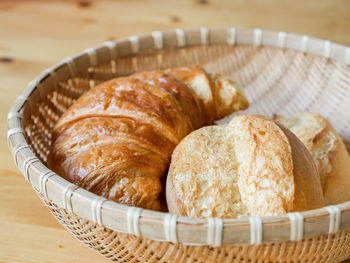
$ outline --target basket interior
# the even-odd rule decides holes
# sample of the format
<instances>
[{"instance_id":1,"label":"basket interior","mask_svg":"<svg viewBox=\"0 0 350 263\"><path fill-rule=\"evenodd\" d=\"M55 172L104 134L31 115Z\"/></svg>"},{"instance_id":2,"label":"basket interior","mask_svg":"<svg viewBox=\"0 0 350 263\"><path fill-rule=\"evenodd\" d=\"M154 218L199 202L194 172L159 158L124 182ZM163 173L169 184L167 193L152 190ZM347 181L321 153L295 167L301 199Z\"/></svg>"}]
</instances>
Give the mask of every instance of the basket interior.
<instances>
[{"instance_id":1,"label":"basket interior","mask_svg":"<svg viewBox=\"0 0 350 263\"><path fill-rule=\"evenodd\" d=\"M244 113L260 113L270 117L274 114L280 114L288 116L304 111L318 112L331 121L344 140L348 149L350 148L350 116L349 112L350 98L350 67L340 62L301 52L270 47L255 47L251 45L238 45L234 46L222 45L204 45L188 47L149 51L142 54L118 58L107 63L103 63L79 72L74 76L65 81L56 83L54 78L51 82L50 89L45 91L45 97L39 103L24 108L23 114L29 116L23 122L27 138L36 155L45 163L50 149L52 128L65 110L81 95L97 84L115 77L126 76L135 72L144 70L159 69L183 65L198 64L204 67L209 73L220 73L233 79L244 92L250 101L250 107ZM218 122L227 122L231 116Z\"/></svg>"}]
</instances>

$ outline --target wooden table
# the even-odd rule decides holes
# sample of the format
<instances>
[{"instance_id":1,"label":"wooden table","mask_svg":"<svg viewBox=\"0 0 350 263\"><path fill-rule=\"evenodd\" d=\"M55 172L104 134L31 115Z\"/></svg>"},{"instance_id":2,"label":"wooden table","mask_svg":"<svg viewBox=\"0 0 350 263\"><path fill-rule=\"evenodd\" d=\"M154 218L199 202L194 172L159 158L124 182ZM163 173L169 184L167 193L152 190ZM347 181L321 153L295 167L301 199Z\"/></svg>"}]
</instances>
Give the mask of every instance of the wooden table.
<instances>
[{"instance_id":1,"label":"wooden table","mask_svg":"<svg viewBox=\"0 0 350 263\"><path fill-rule=\"evenodd\" d=\"M6 116L11 105L30 80L43 70L64 58L72 55L86 48L95 46L107 40L124 37L136 34L148 33L155 30L168 30L176 28L196 28L202 26L234 26L257 27L303 33L350 45L350 2L343 0L331 0L327 1L313 0L276 1L268 0L263 1L201 0L179 0L175 1L149 0L136 0L132 1L46 1L0 1L0 76L1 80L0 95L0 165L0 262L85 262L108 262L104 258L81 244L54 219L16 168L7 146L6 137L7 125Z\"/></svg>"}]
</instances>

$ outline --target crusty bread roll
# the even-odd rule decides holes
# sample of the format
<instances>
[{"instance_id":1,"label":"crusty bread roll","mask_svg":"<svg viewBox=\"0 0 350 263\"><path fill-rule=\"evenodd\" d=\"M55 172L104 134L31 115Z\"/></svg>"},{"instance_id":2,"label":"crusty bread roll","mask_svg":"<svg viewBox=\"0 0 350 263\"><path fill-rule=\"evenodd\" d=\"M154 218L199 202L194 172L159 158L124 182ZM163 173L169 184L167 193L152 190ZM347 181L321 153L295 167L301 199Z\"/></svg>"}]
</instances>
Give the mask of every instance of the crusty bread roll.
<instances>
[{"instance_id":1,"label":"crusty bread roll","mask_svg":"<svg viewBox=\"0 0 350 263\"><path fill-rule=\"evenodd\" d=\"M300 140L288 130L275 122L259 115L242 115L234 117L229 124L205 127L195 131L184 138L174 151L172 157L167 179L166 194L169 211L179 215L202 218L211 217L231 218L253 216L279 215L295 211L302 211L322 207L324 203L322 190L315 165L310 154Z\"/></svg>"},{"instance_id":2,"label":"crusty bread roll","mask_svg":"<svg viewBox=\"0 0 350 263\"><path fill-rule=\"evenodd\" d=\"M117 78L104 83L100 84L79 98L63 115L57 123L53 132L52 147L48 160L49 167L63 177L80 186L99 195L123 204L157 210L160 209L159 195L161 191L161 184L160 179L168 166L172 151L182 138L195 129L211 123L216 119L248 106L248 102L231 81L219 76L211 76L197 66L189 66L159 71L140 72L125 78Z\"/></svg>"},{"instance_id":3,"label":"crusty bread roll","mask_svg":"<svg viewBox=\"0 0 350 263\"><path fill-rule=\"evenodd\" d=\"M333 127L328 121L317 113L305 112L306 113L301 113L292 118L288 118L281 116L276 116L275 119L288 128L300 139L311 153L316 163L318 170L324 194L325 202L328 205L336 204L350 200L350 157L342 140Z\"/></svg>"}]
</instances>

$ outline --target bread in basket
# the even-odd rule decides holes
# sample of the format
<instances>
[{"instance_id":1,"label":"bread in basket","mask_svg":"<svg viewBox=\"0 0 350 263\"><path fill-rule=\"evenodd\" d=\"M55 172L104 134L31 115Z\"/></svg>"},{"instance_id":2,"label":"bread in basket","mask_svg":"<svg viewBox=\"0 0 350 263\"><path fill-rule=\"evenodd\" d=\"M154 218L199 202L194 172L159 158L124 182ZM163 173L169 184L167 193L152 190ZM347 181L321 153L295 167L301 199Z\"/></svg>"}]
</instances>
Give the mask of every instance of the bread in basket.
<instances>
[{"instance_id":1,"label":"bread in basket","mask_svg":"<svg viewBox=\"0 0 350 263\"><path fill-rule=\"evenodd\" d=\"M95 49L89 49L50 68L33 81L17 100L8 115L8 139L16 164L57 219L79 239L105 256L117 262L291 262L336 262L350 257L350 202L315 210L272 217L252 217L244 219L195 219L121 205L93 194L70 183L48 169L46 163L50 147L52 128L64 111L83 93L99 83L117 76L125 76L137 71L193 64L199 64L209 72L222 74L235 80L244 91L252 105L247 112L260 113L271 117L275 113L290 116L302 111L317 111L330 120L345 141L349 150L350 127L350 48L315 38L282 32L264 31L259 29L225 28L212 29L202 28L198 30L179 30L130 38L107 43Z\"/></svg>"}]
</instances>

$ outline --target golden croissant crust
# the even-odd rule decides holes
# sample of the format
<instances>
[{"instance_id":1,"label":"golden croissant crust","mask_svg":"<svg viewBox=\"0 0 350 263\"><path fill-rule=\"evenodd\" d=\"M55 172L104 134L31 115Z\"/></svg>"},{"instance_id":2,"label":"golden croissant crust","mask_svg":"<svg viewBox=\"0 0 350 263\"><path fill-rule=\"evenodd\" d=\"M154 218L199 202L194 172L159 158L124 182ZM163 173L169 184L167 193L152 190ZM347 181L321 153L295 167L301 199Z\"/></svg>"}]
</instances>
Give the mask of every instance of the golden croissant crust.
<instances>
[{"instance_id":1,"label":"golden croissant crust","mask_svg":"<svg viewBox=\"0 0 350 263\"><path fill-rule=\"evenodd\" d=\"M197 66L190 66L157 71L140 72L128 77L113 79L98 85L82 96L67 110L59 120L54 128L52 146L48 161L50 168L68 180L90 191L120 203L155 210L160 210L159 196L162 188L160 180L168 166L173 149L188 133L200 127L208 124L237 110L244 109L248 106L247 100L231 81L221 76L211 76Z\"/></svg>"}]
</instances>

